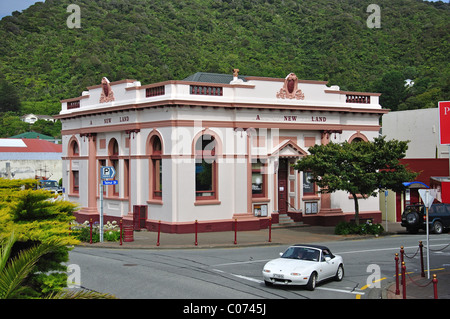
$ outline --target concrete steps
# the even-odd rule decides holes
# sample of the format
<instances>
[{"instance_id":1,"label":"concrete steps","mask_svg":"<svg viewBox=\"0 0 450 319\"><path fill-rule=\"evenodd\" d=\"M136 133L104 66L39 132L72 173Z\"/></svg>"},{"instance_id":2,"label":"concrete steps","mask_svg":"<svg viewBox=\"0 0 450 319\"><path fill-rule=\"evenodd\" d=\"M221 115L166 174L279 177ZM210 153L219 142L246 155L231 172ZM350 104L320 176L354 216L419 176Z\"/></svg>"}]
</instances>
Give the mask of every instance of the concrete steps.
<instances>
[{"instance_id":1,"label":"concrete steps","mask_svg":"<svg viewBox=\"0 0 450 319\"><path fill-rule=\"evenodd\" d=\"M274 224L273 223L272 228L286 228L291 227L308 226L302 222L296 222L290 218L288 214L279 214L279 222L278 224Z\"/></svg>"}]
</instances>

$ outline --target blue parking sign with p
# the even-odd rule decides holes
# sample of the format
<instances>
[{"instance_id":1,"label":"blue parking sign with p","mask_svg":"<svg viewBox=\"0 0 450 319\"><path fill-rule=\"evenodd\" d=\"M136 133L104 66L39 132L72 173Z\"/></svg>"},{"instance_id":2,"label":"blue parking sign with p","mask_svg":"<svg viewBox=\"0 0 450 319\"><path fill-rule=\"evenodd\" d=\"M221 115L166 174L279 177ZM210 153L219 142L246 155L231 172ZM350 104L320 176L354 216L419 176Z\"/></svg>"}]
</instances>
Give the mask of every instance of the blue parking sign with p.
<instances>
[{"instance_id":1,"label":"blue parking sign with p","mask_svg":"<svg viewBox=\"0 0 450 319\"><path fill-rule=\"evenodd\" d=\"M102 166L101 169L101 179L105 179L112 178L114 177L116 172L113 166Z\"/></svg>"}]
</instances>

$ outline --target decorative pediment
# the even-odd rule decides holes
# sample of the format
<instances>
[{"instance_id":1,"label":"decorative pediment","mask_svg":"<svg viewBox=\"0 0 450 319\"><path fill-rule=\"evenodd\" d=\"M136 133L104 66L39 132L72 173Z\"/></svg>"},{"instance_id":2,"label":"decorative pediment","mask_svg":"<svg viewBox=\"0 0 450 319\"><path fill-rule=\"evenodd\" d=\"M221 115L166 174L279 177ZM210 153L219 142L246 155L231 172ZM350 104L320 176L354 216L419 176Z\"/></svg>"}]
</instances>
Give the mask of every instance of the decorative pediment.
<instances>
[{"instance_id":1,"label":"decorative pediment","mask_svg":"<svg viewBox=\"0 0 450 319\"><path fill-rule=\"evenodd\" d=\"M291 140L285 140L276 147L274 152L272 152L271 156L288 157L299 157L306 156L309 154L305 151L299 146Z\"/></svg>"},{"instance_id":2,"label":"decorative pediment","mask_svg":"<svg viewBox=\"0 0 450 319\"><path fill-rule=\"evenodd\" d=\"M111 102L115 100L114 95L114 94L111 88L110 81L105 77L103 77L101 83L102 89L99 102L102 103Z\"/></svg>"},{"instance_id":3,"label":"decorative pediment","mask_svg":"<svg viewBox=\"0 0 450 319\"><path fill-rule=\"evenodd\" d=\"M305 98L303 93L301 89L298 89L298 80L297 76L293 73L290 73L285 79L284 84L280 91L276 93L277 98L288 99L293 99L302 100Z\"/></svg>"}]
</instances>

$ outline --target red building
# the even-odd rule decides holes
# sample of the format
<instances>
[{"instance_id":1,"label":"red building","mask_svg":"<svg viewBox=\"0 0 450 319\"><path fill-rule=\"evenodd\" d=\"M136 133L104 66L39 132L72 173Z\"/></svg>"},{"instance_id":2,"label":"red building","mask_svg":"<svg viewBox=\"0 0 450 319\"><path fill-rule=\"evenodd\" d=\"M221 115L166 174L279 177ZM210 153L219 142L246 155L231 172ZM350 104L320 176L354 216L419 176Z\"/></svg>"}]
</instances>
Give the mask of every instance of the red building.
<instances>
[{"instance_id":1,"label":"red building","mask_svg":"<svg viewBox=\"0 0 450 319\"><path fill-rule=\"evenodd\" d=\"M425 158L423 159L402 159L401 163L407 166L411 170L419 173L414 182L409 184L408 189L403 193L396 193L396 221L401 222L401 215L405 207L408 205L422 202L418 190L427 187L436 188L439 186L444 185L441 188L442 200L447 200L450 204L450 181L448 177L446 177L443 182L441 176L449 176L449 159L444 158L434 159Z\"/></svg>"}]
</instances>

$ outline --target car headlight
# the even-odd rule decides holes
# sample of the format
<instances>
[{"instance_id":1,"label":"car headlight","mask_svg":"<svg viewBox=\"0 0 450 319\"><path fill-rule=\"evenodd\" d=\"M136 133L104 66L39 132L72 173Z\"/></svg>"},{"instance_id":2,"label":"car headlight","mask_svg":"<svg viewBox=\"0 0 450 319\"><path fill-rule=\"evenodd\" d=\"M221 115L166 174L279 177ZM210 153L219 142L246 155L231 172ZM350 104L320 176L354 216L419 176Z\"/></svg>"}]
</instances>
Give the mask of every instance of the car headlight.
<instances>
[{"instance_id":1,"label":"car headlight","mask_svg":"<svg viewBox=\"0 0 450 319\"><path fill-rule=\"evenodd\" d=\"M301 274L302 273L294 272L289 275L296 276L300 276Z\"/></svg>"},{"instance_id":2,"label":"car headlight","mask_svg":"<svg viewBox=\"0 0 450 319\"><path fill-rule=\"evenodd\" d=\"M270 273L272 271L268 269L263 269L263 272L268 273Z\"/></svg>"}]
</instances>

